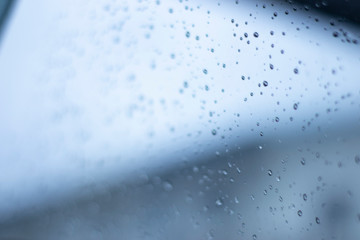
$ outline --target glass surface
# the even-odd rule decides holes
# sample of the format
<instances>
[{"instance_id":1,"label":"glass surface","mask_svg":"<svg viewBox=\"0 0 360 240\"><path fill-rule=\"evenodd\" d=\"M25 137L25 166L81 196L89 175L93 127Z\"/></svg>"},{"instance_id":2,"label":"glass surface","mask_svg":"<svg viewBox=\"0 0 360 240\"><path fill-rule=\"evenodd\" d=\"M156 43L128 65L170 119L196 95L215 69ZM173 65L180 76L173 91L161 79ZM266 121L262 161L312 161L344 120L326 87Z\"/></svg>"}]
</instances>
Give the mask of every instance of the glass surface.
<instances>
[{"instance_id":1,"label":"glass surface","mask_svg":"<svg viewBox=\"0 0 360 240\"><path fill-rule=\"evenodd\" d=\"M9 239L308 239L359 239L360 235L360 83L360 25L355 21L322 12L315 6L279 1L170 1L154 1L22 0L17 4L1 41L0 64L0 182L0 238Z\"/></svg>"}]
</instances>

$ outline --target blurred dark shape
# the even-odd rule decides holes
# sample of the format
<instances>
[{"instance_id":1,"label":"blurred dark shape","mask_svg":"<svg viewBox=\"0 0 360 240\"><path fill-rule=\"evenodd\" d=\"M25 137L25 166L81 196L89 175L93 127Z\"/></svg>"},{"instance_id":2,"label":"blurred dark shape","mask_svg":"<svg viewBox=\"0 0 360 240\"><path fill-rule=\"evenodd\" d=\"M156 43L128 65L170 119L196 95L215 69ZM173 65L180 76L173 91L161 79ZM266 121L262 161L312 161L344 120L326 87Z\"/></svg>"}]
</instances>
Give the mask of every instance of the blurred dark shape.
<instances>
[{"instance_id":1,"label":"blurred dark shape","mask_svg":"<svg viewBox=\"0 0 360 240\"><path fill-rule=\"evenodd\" d=\"M1 0L0 3L0 42L1 40L2 34L3 34L6 23L7 19L8 21L8 15L9 17L10 13L14 7L16 0Z\"/></svg>"},{"instance_id":2,"label":"blurred dark shape","mask_svg":"<svg viewBox=\"0 0 360 240\"><path fill-rule=\"evenodd\" d=\"M319 10L327 14L331 15L339 20L346 21L350 21L354 22L358 24L360 23L360 1L356 0L301 0L297 0L297 2L304 4L306 8L312 7L311 8ZM291 0L285 0L291 3L292 2L294 1Z\"/></svg>"}]
</instances>

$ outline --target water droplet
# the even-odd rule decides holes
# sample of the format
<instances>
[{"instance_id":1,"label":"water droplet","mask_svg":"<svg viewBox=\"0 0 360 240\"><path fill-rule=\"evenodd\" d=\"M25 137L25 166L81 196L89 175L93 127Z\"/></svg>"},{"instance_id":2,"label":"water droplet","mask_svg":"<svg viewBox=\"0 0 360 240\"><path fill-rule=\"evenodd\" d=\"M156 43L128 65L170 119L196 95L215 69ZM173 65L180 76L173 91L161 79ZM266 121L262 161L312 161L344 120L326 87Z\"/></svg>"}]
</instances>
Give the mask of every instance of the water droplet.
<instances>
[{"instance_id":1,"label":"water droplet","mask_svg":"<svg viewBox=\"0 0 360 240\"><path fill-rule=\"evenodd\" d=\"M165 181L164 183L163 181L163 189L168 192L172 191L173 190L173 186L169 181Z\"/></svg>"},{"instance_id":2,"label":"water droplet","mask_svg":"<svg viewBox=\"0 0 360 240\"><path fill-rule=\"evenodd\" d=\"M320 224L320 220L317 216L315 219L315 220L317 224Z\"/></svg>"},{"instance_id":3,"label":"water droplet","mask_svg":"<svg viewBox=\"0 0 360 240\"><path fill-rule=\"evenodd\" d=\"M268 86L268 82L267 81L263 81L263 86L266 87Z\"/></svg>"},{"instance_id":4,"label":"water droplet","mask_svg":"<svg viewBox=\"0 0 360 240\"><path fill-rule=\"evenodd\" d=\"M302 158L301 163L303 165L305 165L305 160L306 159Z\"/></svg>"},{"instance_id":5,"label":"water droplet","mask_svg":"<svg viewBox=\"0 0 360 240\"><path fill-rule=\"evenodd\" d=\"M257 239L257 235L255 234L252 235L253 240L256 240Z\"/></svg>"},{"instance_id":6,"label":"water droplet","mask_svg":"<svg viewBox=\"0 0 360 240\"><path fill-rule=\"evenodd\" d=\"M203 208L203 211L206 212L210 209L209 208L206 204Z\"/></svg>"},{"instance_id":7,"label":"water droplet","mask_svg":"<svg viewBox=\"0 0 360 240\"><path fill-rule=\"evenodd\" d=\"M279 175L276 179L278 183L279 181L280 183L281 178Z\"/></svg>"},{"instance_id":8,"label":"water droplet","mask_svg":"<svg viewBox=\"0 0 360 240\"><path fill-rule=\"evenodd\" d=\"M297 68L293 68L295 69L293 70L295 74L298 74L299 70Z\"/></svg>"},{"instance_id":9,"label":"water droplet","mask_svg":"<svg viewBox=\"0 0 360 240\"><path fill-rule=\"evenodd\" d=\"M307 194L303 194L303 200L306 201L307 201Z\"/></svg>"},{"instance_id":10,"label":"water droplet","mask_svg":"<svg viewBox=\"0 0 360 240\"><path fill-rule=\"evenodd\" d=\"M275 117L275 121L278 122L279 122L279 117Z\"/></svg>"},{"instance_id":11,"label":"water droplet","mask_svg":"<svg viewBox=\"0 0 360 240\"><path fill-rule=\"evenodd\" d=\"M360 164L360 156L358 155L356 155L354 159L356 164Z\"/></svg>"},{"instance_id":12,"label":"water droplet","mask_svg":"<svg viewBox=\"0 0 360 240\"><path fill-rule=\"evenodd\" d=\"M293 109L296 110L298 109L298 104L295 103L293 106Z\"/></svg>"},{"instance_id":13,"label":"water droplet","mask_svg":"<svg viewBox=\"0 0 360 240\"><path fill-rule=\"evenodd\" d=\"M253 35L254 37L258 38L259 36L258 32L254 32Z\"/></svg>"},{"instance_id":14,"label":"water droplet","mask_svg":"<svg viewBox=\"0 0 360 240\"><path fill-rule=\"evenodd\" d=\"M208 235L208 239L213 239L214 238L214 234L213 231L215 230L209 230L208 234L206 235Z\"/></svg>"},{"instance_id":15,"label":"water droplet","mask_svg":"<svg viewBox=\"0 0 360 240\"><path fill-rule=\"evenodd\" d=\"M188 30L185 35L188 39L190 36L190 32Z\"/></svg>"},{"instance_id":16,"label":"water droplet","mask_svg":"<svg viewBox=\"0 0 360 240\"><path fill-rule=\"evenodd\" d=\"M214 134L214 137L217 133L217 132L214 128L211 132L213 136Z\"/></svg>"},{"instance_id":17,"label":"water droplet","mask_svg":"<svg viewBox=\"0 0 360 240\"><path fill-rule=\"evenodd\" d=\"M203 69L203 73L206 74L208 73L207 69Z\"/></svg>"},{"instance_id":18,"label":"water droplet","mask_svg":"<svg viewBox=\"0 0 360 240\"><path fill-rule=\"evenodd\" d=\"M188 194L185 199L185 200L187 203L191 203L193 200L193 198L191 194Z\"/></svg>"},{"instance_id":19,"label":"water droplet","mask_svg":"<svg viewBox=\"0 0 360 240\"><path fill-rule=\"evenodd\" d=\"M299 214L297 215L301 217L303 213L302 212L301 210L298 210L297 214Z\"/></svg>"},{"instance_id":20,"label":"water droplet","mask_svg":"<svg viewBox=\"0 0 360 240\"><path fill-rule=\"evenodd\" d=\"M215 202L216 206L222 206L223 205L223 201L221 199L217 199Z\"/></svg>"},{"instance_id":21,"label":"water droplet","mask_svg":"<svg viewBox=\"0 0 360 240\"><path fill-rule=\"evenodd\" d=\"M271 176L272 176L272 171L270 170L268 170L268 175Z\"/></svg>"}]
</instances>

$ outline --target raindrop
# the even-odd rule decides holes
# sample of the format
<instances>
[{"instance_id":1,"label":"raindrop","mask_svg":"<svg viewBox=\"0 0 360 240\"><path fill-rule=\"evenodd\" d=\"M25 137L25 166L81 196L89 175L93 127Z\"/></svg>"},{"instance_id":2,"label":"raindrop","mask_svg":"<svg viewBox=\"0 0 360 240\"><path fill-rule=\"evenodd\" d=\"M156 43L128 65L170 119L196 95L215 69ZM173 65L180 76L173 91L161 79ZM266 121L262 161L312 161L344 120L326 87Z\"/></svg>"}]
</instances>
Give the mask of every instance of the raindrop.
<instances>
[{"instance_id":1,"label":"raindrop","mask_svg":"<svg viewBox=\"0 0 360 240\"><path fill-rule=\"evenodd\" d=\"M320 220L317 216L315 219L317 224L320 224Z\"/></svg>"},{"instance_id":2,"label":"raindrop","mask_svg":"<svg viewBox=\"0 0 360 240\"><path fill-rule=\"evenodd\" d=\"M170 182L166 181L163 183L163 189L168 192L172 191L173 190L173 186Z\"/></svg>"},{"instance_id":3,"label":"raindrop","mask_svg":"<svg viewBox=\"0 0 360 240\"><path fill-rule=\"evenodd\" d=\"M257 235L255 234L253 234L252 238L254 239L252 240L256 240L257 239Z\"/></svg>"},{"instance_id":4,"label":"raindrop","mask_svg":"<svg viewBox=\"0 0 360 240\"><path fill-rule=\"evenodd\" d=\"M268 175L271 176L272 176L272 171L270 170L268 170Z\"/></svg>"},{"instance_id":5,"label":"raindrop","mask_svg":"<svg viewBox=\"0 0 360 240\"><path fill-rule=\"evenodd\" d=\"M293 68L295 69L293 70L295 74L299 74L297 73L299 72L297 68Z\"/></svg>"},{"instance_id":6,"label":"raindrop","mask_svg":"<svg viewBox=\"0 0 360 240\"><path fill-rule=\"evenodd\" d=\"M188 30L185 35L188 39L190 36L190 32Z\"/></svg>"},{"instance_id":7,"label":"raindrop","mask_svg":"<svg viewBox=\"0 0 360 240\"><path fill-rule=\"evenodd\" d=\"M214 134L214 137L217 133L217 132L214 128L211 132L213 136Z\"/></svg>"},{"instance_id":8,"label":"raindrop","mask_svg":"<svg viewBox=\"0 0 360 240\"><path fill-rule=\"evenodd\" d=\"M216 206L222 206L223 205L223 201L221 199L217 199L215 202Z\"/></svg>"},{"instance_id":9,"label":"raindrop","mask_svg":"<svg viewBox=\"0 0 360 240\"><path fill-rule=\"evenodd\" d=\"M206 74L208 73L207 69L203 69L203 73Z\"/></svg>"},{"instance_id":10,"label":"raindrop","mask_svg":"<svg viewBox=\"0 0 360 240\"><path fill-rule=\"evenodd\" d=\"M268 86L268 82L267 81L263 81L263 86L266 87Z\"/></svg>"},{"instance_id":11,"label":"raindrop","mask_svg":"<svg viewBox=\"0 0 360 240\"><path fill-rule=\"evenodd\" d=\"M355 163L358 164L360 164L360 156L358 155L356 155L354 159L355 159Z\"/></svg>"},{"instance_id":12,"label":"raindrop","mask_svg":"<svg viewBox=\"0 0 360 240\"><path fill-rule=\"evenodd\" d=\"M301 163L303 165L305 165L305 160L306 159L302 158Z\"/></svg>"},{"instance_id":13,"label":"raindrop","mask_svg":"<svg viewBox=\"0 0 360 240\"><path fill-rule=\"evenodd\" d=\"M302 212L301 210L298 210L297 214L299 214L297 215L301 217L303 213Z\"/></svg>"},{"instance_id":14,"label":"raindrop","mask_svg":"<svg viewBox=\"0 0 360 240\"><path fill-rule=\"evenodd\" d=\"M298 104L296 103L293 105L293 109L296 110L298 109Z\"/></svg>"},{"instance_id":15,"label":"raindrop","mask_svg":"<svg viewBox=\"0 0 360 240\"><path fill-rule=\"evenodd\" d=\"M307 194L303 194L303 200L306 201L307 201Z\"/></svg>"},{"instance_id":16,"label":"raindrop","mask_svg":"<svg viewBox=\"0 0 360 240\"><path fill-rule=\"evenodd\" d=\"M258 32L254 32L253 36L257 38L259 37L259 36Z\"/></svg>"}]
</instances>

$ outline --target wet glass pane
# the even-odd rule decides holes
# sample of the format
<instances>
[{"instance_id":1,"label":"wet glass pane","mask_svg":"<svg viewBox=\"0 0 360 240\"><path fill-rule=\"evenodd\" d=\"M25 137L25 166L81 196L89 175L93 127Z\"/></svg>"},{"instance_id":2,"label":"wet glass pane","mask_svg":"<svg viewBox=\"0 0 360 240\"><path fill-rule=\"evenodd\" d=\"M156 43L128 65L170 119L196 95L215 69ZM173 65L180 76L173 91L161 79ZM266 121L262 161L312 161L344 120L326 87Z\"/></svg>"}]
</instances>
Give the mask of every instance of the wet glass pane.
<instances>
[{"instance_id":1,"label":"wet glass pane","mask_svg":"<svg viewBox=\"0 0 360 240\"><path fill-rule=\"evenodd\" d=\"M297 239L360 239L360 100L360 26L356 11L360 8L356 2L348 1L342 5L335 2L225 0L221 1L175 0L69 1L24 0L18 2L8 16L6 28L2 30L0 50L0 224L0 238L7 239Z\"/></svg>"}]
</instances>

